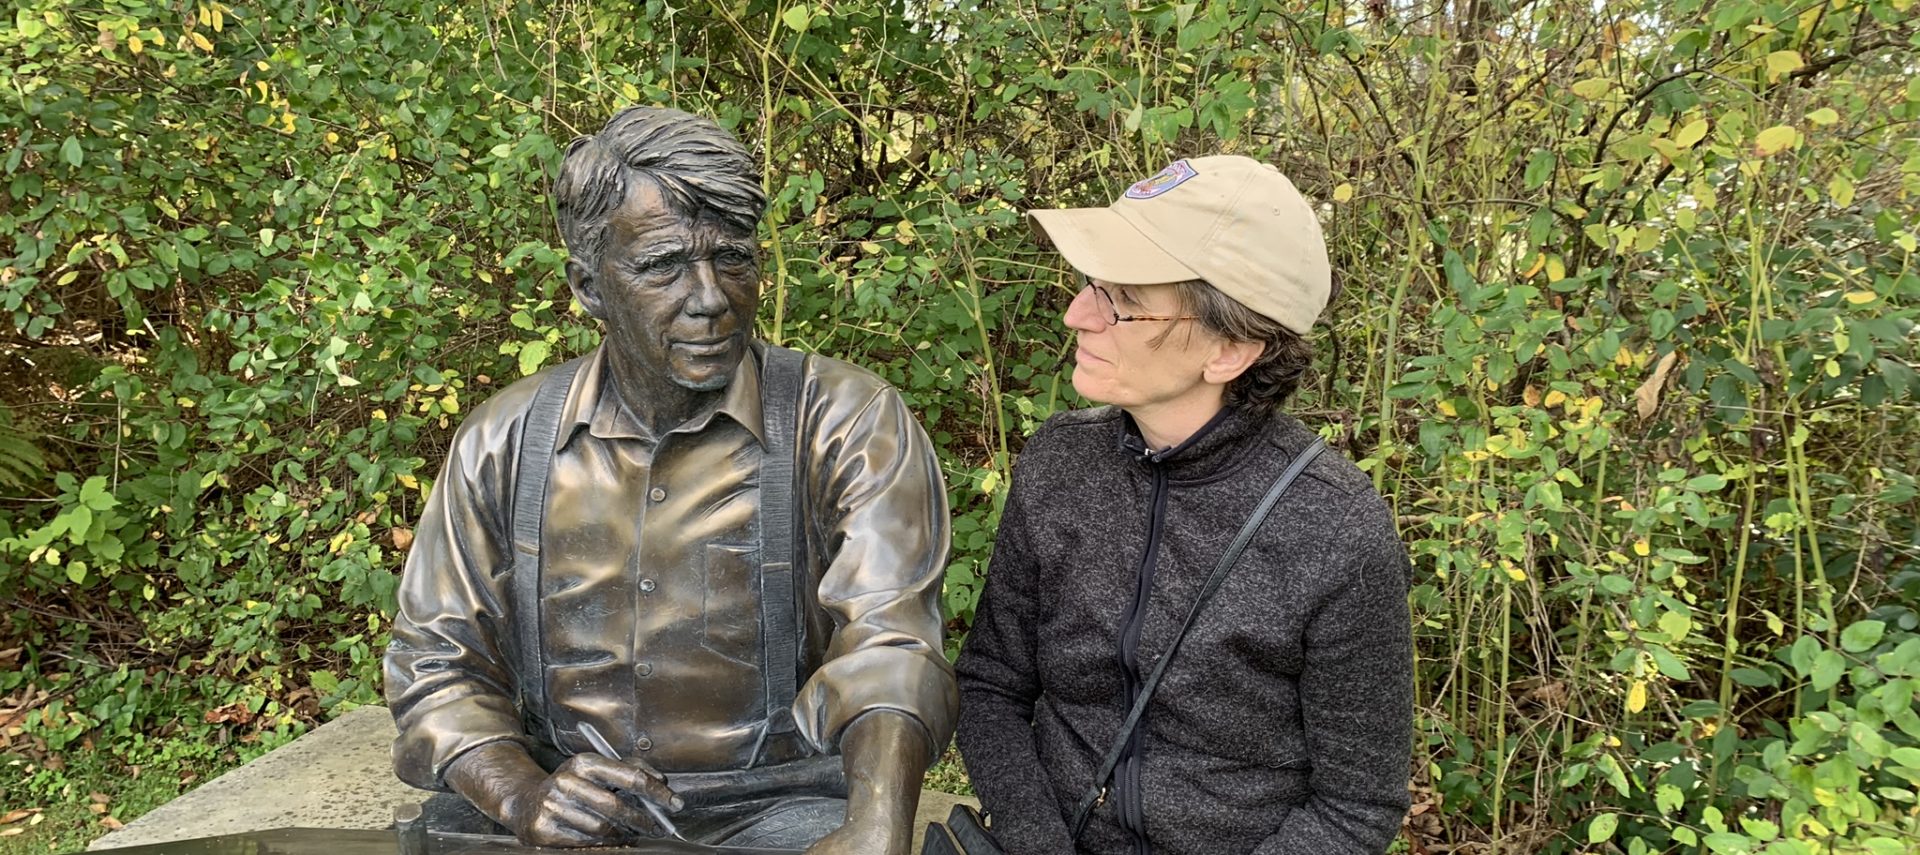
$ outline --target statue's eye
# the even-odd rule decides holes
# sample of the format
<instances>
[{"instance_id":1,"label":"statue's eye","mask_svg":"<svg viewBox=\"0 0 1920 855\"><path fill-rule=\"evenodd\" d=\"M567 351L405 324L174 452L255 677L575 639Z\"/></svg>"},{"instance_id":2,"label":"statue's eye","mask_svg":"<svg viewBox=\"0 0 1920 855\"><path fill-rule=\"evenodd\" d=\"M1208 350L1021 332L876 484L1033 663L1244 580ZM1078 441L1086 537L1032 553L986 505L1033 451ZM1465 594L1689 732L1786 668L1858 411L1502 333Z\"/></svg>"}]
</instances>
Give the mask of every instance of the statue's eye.
<instances>
[{"instance_id":1,"label":"statue's eye","mask_svg":"<svg viewBox=\"0 0 1920 855\"><path fill-rule=\"evenodd\" d=\"M724 248L715 253L715 261L719 264L730 267L737 267L751 264L753 259L751 254L736 248Z\"/></svg>"},{"instance_id":2,"label":"statue's eye","mask_svg":"<svg viewBox=\"0 0 1920 855\"><path fill-rule=\"evenodd\" d=\"M678 254L668 253L642 258L634 266L637 271L646 274L659 274L669 272L678 266L679 262Z\"/></svg>"}]
</instances>

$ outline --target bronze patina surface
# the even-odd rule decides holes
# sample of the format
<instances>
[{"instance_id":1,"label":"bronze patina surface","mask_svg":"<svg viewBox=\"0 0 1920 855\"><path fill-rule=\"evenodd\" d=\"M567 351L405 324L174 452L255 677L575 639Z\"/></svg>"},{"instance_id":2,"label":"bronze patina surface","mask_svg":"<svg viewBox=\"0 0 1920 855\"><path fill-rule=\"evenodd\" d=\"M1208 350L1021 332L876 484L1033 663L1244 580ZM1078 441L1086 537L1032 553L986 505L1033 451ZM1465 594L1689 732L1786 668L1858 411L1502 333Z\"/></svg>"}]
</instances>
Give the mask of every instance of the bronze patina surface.
<instances>
[{"instance_id":1,"label":"bronze patina surface","mask_svg":"<svg viewBox=\"0 0 1920 855\"><path fill-rule=\"evenodd\" d=\"M736 139L710 122L678 111L632 107L569 147L554 189L574 297L606 329L602 345L577 361L515 383L474 410L458 431L415 534L386 661L387 693L400 733L393 748L397 775L418 787L453 791L529 845L626 845L664 832L639 801L651 801L688 831L679 811L699 815L689 838L715 844L771 843L820 854L905 852L923 769L951 734L957 696L942 648L938 598L948 539L944 488L931 444L895 390L866 371L819 355L783 363L752 332L760 280L755 229L766 202L752 158ZM520 515L516 498L544 467L544 499ZM762 512L775 484L791 483L790 513ZM556 405L550 422L529 414L546 383Z\"/></svg>"}]
</instances>

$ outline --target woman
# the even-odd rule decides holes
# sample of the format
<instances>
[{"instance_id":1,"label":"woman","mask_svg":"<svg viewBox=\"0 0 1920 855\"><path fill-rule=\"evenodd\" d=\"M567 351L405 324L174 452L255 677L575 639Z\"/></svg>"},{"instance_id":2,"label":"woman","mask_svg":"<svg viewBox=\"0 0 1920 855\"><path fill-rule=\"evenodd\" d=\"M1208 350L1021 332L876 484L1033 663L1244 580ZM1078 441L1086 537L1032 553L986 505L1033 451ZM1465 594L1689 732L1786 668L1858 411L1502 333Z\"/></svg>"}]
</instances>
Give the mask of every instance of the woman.
<instances>
[{"instance_id":1,"label":"woman","mask_svg":"<svg viewBox=\"0 0 1920 855\"><path fill-rule=\"evenodd\" d=\"M1412 656L1407 600L1410 568L1389 511L1362 472L1335 453L1312 457L1199 610L1107 781L1096 774L1159 659L1174 640L1215 564L1279 475L1316 442L1313 432L1279 410L1311 360L1305 336L1333 293L1324 243L1312 208L1280 172L1242 156L1179 160L1105 208L1030 212L1033 224L1087 280L1064 317L1078 336L1073 386L1104 408L1058 414L1037 432L1020 455L974 627L957 663L961 696L958 744L996 836L1009 853L1159 853L1173 855L1380 853L1397 833L1408 804ZM1101 793L1077 839L1071 821L1089 787Z\"/></svg>"}]
</instances>

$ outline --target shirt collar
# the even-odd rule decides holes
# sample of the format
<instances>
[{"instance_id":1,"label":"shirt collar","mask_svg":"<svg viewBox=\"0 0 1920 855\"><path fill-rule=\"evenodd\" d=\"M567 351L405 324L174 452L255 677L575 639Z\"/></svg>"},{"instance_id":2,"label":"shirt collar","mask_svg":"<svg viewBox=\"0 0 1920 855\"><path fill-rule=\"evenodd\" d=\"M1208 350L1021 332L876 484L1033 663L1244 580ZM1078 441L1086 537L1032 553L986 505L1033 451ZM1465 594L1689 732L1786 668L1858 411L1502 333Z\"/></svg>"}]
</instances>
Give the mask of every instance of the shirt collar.
<instances>
[{"instance_id":1,"label":"shirt collar","mask_svg":"<svg viewBox=\"0 0 1920 855\"><path fill-rule=\"evenodd\" d=\"M627 410L611 387L607 347L604 343L590 352L575 379L562 412L555 452L563 451L582 427L598 439L653 439ZM759 376L763 345L756 340L751 342L717 407L673 429L668 433L696 433L708 428L716 416L725 416L746 428L764 445L765 440Z\"/></svg>"}]
</instances>

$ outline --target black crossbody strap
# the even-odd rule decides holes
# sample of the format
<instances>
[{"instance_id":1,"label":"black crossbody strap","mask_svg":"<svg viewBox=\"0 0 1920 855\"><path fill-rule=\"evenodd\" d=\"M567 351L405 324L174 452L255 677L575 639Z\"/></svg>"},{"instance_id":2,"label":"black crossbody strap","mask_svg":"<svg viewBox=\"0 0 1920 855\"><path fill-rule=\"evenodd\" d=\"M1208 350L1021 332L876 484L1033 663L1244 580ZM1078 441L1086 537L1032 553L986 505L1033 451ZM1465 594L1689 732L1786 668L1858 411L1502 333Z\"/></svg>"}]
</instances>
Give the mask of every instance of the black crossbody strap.
<instances>
[{"instance_id":1,"label":"black crossbody strap","mask_svg":"<svg viewBox=\"0 0 1920 855\"><path fill-rule=\"evenodd\" d=\"M804 354L768 343L760 382L765 443L760 473L760 588L762 608L763 675L767 735L787 734L797 729L791 710L797 694L800 631L795 595L795 491L799 407L803 382Z\"/></svg>"},{"instance_id":2,"label":"black crossbody strap","mask_svg":"<svg viewBox=\"0 0 1920 855\"><path fill-rule=\"evenodd\" d=\"M517 670L521 708L529 723L543 722L552 730L546 708L546 676L543 662L539 594L542 561L540 547L549 477L564 404L584 357L572 360L551 371L540 383L524 420L513 490L512 518L513 564L510 584L511 618L516 630ZM554 741L551 731L544 738Z\"/></svg>"},{"instance_id":3,"label":"black crossbody strap","mask_svg":"<svg viewBox=\"0 0 1920 855\"><path fill-rule=\"evenodd\" d=\"M1276 480L1217 562L1209 578L1199 593L1184 622L1143 685L1129 714L1122 724L1091 785L1076 808L1072 826L1073 837L1077 840L1090 818L1092 810L1104 794L1106 786L1138 725L1151 698L1172 659L1200 613L1279 500L1297 478L1325 448L1324 440L1315 438Z\"/></svg>"}]
</instances>

